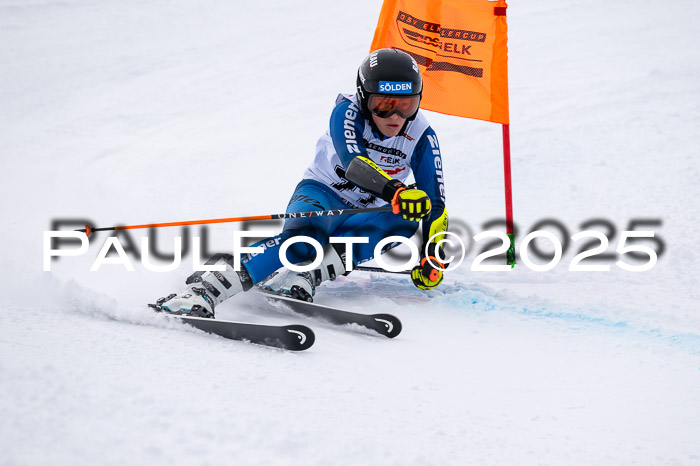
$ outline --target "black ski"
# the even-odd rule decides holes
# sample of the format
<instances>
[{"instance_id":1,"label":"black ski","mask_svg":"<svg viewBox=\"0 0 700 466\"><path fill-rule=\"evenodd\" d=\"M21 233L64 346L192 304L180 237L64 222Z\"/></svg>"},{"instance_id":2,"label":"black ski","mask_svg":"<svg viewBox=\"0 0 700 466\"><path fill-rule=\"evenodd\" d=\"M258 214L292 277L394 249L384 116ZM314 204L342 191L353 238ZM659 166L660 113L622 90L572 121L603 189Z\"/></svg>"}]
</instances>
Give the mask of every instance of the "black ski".
<instances>
[{"instance_id":1,"label":"black ski","mask_svg":"<svg viewBox=\"0 0 700 466\"><path fill-rule=\"evenodd\" d=\"M149 304L154 309L165 314L179 319L183 322L200 330L234 340L244 340L253 343L295 351L300 351L308 349L314 344L315 336L312 330L306 326L297 324L280 326L238 322L190 316L172 314L159 308L157 305Z\"/></svg>"},{"instance_id":2,"label":"black ski","mask_svg":"<svg viewBox=\"0 0 700 466\"><path fill-rule=\"evenodd\" d=\"M401 321L394 315L382 313L369 315L342 310L289 297L261 289L260 291L264 294L266 299L272 302L279 302L283 303L294 312L307 316L323 320L336 325L357 324L377 332L389 338L393 338L400 334L402 327Z\"/></svg>"}]
</instances>

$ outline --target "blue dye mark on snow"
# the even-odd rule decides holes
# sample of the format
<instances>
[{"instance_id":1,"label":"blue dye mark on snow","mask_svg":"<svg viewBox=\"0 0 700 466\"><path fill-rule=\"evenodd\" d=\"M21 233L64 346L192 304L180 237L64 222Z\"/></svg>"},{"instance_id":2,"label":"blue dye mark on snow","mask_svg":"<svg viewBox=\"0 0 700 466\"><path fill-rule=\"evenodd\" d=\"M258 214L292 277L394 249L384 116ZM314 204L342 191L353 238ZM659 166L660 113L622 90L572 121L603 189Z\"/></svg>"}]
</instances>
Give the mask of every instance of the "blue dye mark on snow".
<instances>
[{"instance_id":1,"label":"blue dye mark on snow","mask_svg":"<svg viewBox=\"0 0 700 466\"><path fill-rule=\"evenodd\" d=\"M671 330L647 327L643 325L602 315L603 313L610 315L616 313L614 308L603 310L592 308L585 309L573 307L568 308L558 305L556 310L545 304L533 306L516 301L523 298L518 298L495 292L476 284L472 285L464 285L456 284L433 297L433 302L443 303L453 308L467 310L471 312L503 312L522 315L533 318L549 320L565 323L571 323L600 326L616 331L630 332L646 338L651 338L671 346L680 348L693 354L700 354L700 335L696 333L678 333ZM571 327L568 330L581 330L581 328ZM533 296L533 300L539 299Z\"/></svg>"}]
</instances>

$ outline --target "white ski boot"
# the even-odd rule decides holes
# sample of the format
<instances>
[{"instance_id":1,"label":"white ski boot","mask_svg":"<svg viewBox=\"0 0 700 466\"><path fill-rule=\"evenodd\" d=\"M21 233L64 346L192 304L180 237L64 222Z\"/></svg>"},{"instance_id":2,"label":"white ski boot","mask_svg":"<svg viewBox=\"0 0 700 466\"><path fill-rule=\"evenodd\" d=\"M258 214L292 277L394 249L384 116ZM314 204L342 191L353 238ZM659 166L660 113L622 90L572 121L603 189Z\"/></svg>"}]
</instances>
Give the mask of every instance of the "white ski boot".
<instances>
[{"instance_id":1,"label":"white ski boot","mask_svg":"<svg viewBox=\"0 0 700 466\"><path fill-rule=\"evenodd\" d=\"M202 272L196 272L187 278L186 282L188 286L186 290L180 294L172 294L156 301L156 305L149 305L157 310L180 315L188 315L209 318L214 318L214 310L216 305L242 291L246 291L253 286L252 280L243 266L239 272L234 271L232 265L232 255L217 254L209 260L206 264L225 264L226 271Z\"/></svg>"},{"instance_id":2,"label":"white ski boot","mask_svg":"<svg viewBox=\"0 0 700 466\"><path fill-rule=\"evenodd\" d=\"M316 287L326 280L335 280L338 275L342 275L346 273L343 259L332 245L328 245L324 250L324 258L319 267L307 272L295 272L288 269L282 269L274 274L258 286L264 290L306 301L312 302ZM311 260L304 263L296 264L301 266L310 264Z\"/></svg>"}]
</instances>

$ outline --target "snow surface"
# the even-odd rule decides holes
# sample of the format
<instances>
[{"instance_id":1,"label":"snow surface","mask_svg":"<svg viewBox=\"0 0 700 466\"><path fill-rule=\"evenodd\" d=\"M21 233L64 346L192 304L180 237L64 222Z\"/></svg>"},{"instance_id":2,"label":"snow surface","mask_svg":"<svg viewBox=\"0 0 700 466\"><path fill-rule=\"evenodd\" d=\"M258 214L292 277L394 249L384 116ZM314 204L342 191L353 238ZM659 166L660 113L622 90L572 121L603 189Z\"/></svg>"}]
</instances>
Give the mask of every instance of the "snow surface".
<instances>
[{"instance_id":1,"label":"snow surface","mask_svg":"<svg viewBox=\"0 0 700 466\"><path fill-rule=\"evenodd\" d=\"M647 272L568 272L573 246L553 271L537 273L520 264L512 272L471 272L465 264L432 293L421 293L402 277L357 272L321 287L316 302L359 311L396 313L403 321L405 331L393 341L267 310L258 295L244 294L216 308L221 318L274 323L304 322L316 330L317 344L305 353L292 353L226 340L186 329L146 310L143 304L181 288L192 267L187 260L177 271L162 274L110 265L88 272L106 236L97 236L85 257L55 260L51 273L42 271L43 233L54 219L87 218L99 226L281 213L326 126L336 93L353 91L356 68L367 52L381 5L379 1L331 2L125 1L115 2L5 0L0 3L0 144L4 177L2 185L3 305L0 314L0 464L409 464L700 464L700 328L697 248L693 237L699 224L700 35L697 2L571 0L514 2L509 6L510 82L515 218L523 232L544 218L559 219L573 236L588 219L606 218L621 231L634 218L662 219L655 232L667 245L655 268ZM503 215L500 127L493 124L428 113L442 144L449 214L479 232L485 222ZM211 247L229 251L234 224L209 228ZM158 247L165 252L180 229L159 230Z\"/></svg>"}]
</instances>

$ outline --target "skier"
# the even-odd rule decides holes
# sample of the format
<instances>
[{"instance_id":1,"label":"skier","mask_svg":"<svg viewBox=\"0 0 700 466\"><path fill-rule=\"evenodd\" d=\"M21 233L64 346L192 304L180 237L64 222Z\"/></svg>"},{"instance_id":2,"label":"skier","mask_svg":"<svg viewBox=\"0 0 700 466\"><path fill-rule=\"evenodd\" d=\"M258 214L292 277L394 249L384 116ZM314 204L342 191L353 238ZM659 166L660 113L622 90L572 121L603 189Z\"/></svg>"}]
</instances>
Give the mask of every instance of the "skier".
<instances>
[{"instance_id":1,"label":"skier","mask_svg":"<svg viewBox=\"0 0 700 466\"><path fill-rule=\"evenodd\" d=\"M225 265L226 271L197 272L187 279L187 289L181 294L158 299L158 306L175 314L213 317L215 305L258 284L271 291L310 301L320 283L346 273L345 260L351 253L353 266L373 258L375 245L384 238L395 235L411 238L422 220L423 245L421 262L411 272L412 281L419 289L430 290L442 283L444 266L437 247L441 232L447 231L448 220L445 204L442 162L436 135L419 109L422 92L422 78L418 66L410 55L394 49L379 49L365 58L357 72L357 94L340 94L331 115L329 129L317 142L315 159L306 170L286 209L287 213L356 208L378 207L391 204L392 212L287 219L281 234L254 244L264 248L264 253L243 255L238 273L232 266L232 256L219 255L216 263ZM310 236L324 246L323 262L311 272L297 273L283 267L278 254L283 241L299 235ZM309 243L297 242L287 249L287 260L296 265L310 264L317 254ZM351 251L345 251L345 244L329 243L329 237L367 237L369 242L353 244ZM404 183L412 172L418 189L408 189Z\"/></svg>"}]
</instances>

